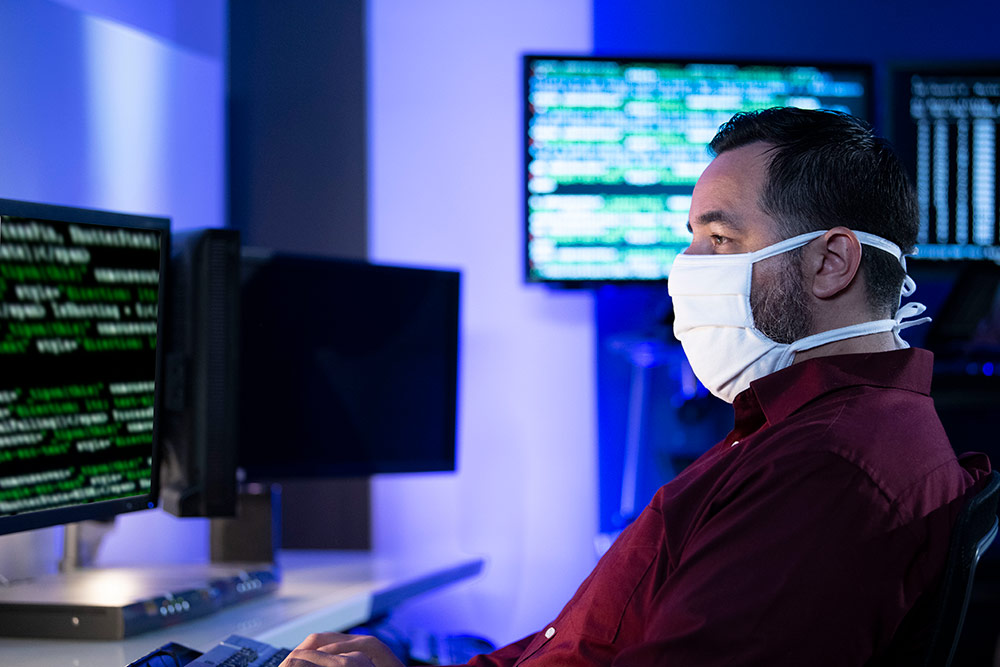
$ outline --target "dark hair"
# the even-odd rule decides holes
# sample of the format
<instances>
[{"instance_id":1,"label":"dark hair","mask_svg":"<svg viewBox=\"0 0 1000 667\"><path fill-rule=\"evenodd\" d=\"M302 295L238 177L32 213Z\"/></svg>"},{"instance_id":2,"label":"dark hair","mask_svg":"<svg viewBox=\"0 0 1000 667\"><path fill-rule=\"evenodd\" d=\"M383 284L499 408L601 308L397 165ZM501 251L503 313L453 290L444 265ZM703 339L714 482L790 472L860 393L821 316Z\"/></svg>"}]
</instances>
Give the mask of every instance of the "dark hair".
<instances>
[{"instance_id":1,"label":"dark hair","mask_svg":"<svg viewBox=\"0 0 1000 667\"><path fill-rule=\"evenodd\" d=\"M840 226L877 235L895 243L905 253L912 252L917 238L918 212L914 189L889 142L875 136L866 122L845 113L791 108L772 108L758 111L739 113L722 126L708 147L715 155L759 141L771 144L768 178L758 203L763 211L779 222L781 234L788 237L807 232ZM904 277L900 263L889 253L863 246L861 268L865 277L869 304L875 313L894 313Z\"/></svg>"}]
</instances>

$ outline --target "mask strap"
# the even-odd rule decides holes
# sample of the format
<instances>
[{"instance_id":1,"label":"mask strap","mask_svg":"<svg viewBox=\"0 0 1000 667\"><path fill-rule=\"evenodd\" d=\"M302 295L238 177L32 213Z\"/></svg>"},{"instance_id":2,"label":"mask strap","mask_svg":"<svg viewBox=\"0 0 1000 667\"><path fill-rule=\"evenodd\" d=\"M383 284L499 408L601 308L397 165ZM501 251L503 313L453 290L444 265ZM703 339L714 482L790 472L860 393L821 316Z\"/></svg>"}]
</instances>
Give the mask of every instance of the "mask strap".
<instances>
[{"instance_id":1,"label":"mask strap","mask_svg":"<svg viewBox=\"0 0 1000 667\"><path fill-rule=\"evenodd\" d=\"M858 239L864 244L880 249L893 255L900 263L905 275L901 293L902 297L909 297L916 291L916 282L908 273L906 262L907 255L902 253L901 249L895 244L881 237L865 232L854 232ZM915 251L909 256L916 255Z\"/></svg>"},{"instance_id":2,"label":"mask strap","mask_svg":"<svg viewBox=\"0 0 1000 667\"><path fill-rule=\"evenodd\" d=\"M781 368L790 365L796 353L814 348L829 343L836 342L850 338L885 332L894 330L897 325L896 319L885 319L851 325L814 334L795 341L785 347L778 367ZM903 340L904 347L907 344Z\"/></svg>"},{"instance_id":3,"label":"mask strap","mask_svg":"<svg viewBox=\"0 0 1000 667\"><path fill-rule=\"evenodd\" d=\"M901 249L895 244L879 236L865 232L855 231L855 235L861 243L880 249L891 254L899 260L905 271L905 257L902 253Z\"/></svg>"},{"instance_id":4,"label":"mask strap","mask_svg":"<svg viewBox=\"0 0 1000 667\"><path fill-rule=\"evenodd\" d=\"M749 253L750 260L751 264L805 245L826 233L826 230L818 230L820 231L809 232L785 239L759 250Z\"/></svg>"},{"instance_id":5,"label":"mask strap","mask_svg":"<svg viewBox=\"0 0 1000 667\"><path fill-rule=\"evenodd\" d=\"M894 330L898 323L895 319L886 319L864 322L817 333L795 341L789 345L789 351L793 353L808 350L829 343L851 338Z\"/></svg>"},{"instance_id":6,"label":"mask strap","mask_svg":"<svg viewBox=\"0 0 1000 667\"><path fill-rule=\"evenodd\" d=\"M903 347L909 347L908 343L897 335L901 330L932 321L930 317L925 317L910 321L903 321L909 318L914 317L924 312L926 308L923 304L910 302L899 309L893 319L878 320L851 325L814 334L798 340L788 345L783 354L788 364L795 353L811 349L825 344L850 338L891 331L895 334L897 339Z\"/></svg>"}]
</instances>

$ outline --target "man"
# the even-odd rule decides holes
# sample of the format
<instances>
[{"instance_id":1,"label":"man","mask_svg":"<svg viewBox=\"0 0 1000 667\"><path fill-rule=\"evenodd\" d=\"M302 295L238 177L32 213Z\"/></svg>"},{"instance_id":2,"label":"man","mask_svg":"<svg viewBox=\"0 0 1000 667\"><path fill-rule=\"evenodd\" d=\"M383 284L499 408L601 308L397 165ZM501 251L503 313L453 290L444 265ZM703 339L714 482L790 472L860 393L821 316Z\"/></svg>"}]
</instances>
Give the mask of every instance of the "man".
<instances>
[{"instance_id":1,"label":"man","mask_svg":"<svg viewBox=\"0 0 1000 667\"><path fill-rule=\"evenodd\" d=\"M715 394L735 404L735 427L728 436L661 489L640 517L623 533L560 614L542 631L471 663L479 666L548 665L844 665L895 664L903 628L920 627L922 606L943 570L952 522L965 497L990 470L984 456L957 461L929 398L932 360L928 351L909 349L898 333L923 306L900 306L900 295L913 292L903 259L916 240L916 209L912 190L893 152L858 120L842 114L792 109L772 109L733 117L710 144L716 157L695 186L690 212L691 246L675 263L668 283L675 310L675 331L699 379ZM399 665L386 648L371 639L324 633L308 638L284 665Z\"/></svg>"}]
</instances>

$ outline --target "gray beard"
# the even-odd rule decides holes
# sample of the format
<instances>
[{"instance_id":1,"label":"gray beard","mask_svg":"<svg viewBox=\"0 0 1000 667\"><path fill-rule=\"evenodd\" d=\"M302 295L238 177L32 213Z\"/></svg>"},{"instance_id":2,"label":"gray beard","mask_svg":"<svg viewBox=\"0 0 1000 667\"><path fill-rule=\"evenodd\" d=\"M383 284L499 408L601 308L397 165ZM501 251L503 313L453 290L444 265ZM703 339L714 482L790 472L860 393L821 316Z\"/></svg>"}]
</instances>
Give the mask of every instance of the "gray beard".
<instances>
[{"instance_id":1,"label":"gray beard","mask_svg":"<svg viewBox=\"0 0 1000 667\"><path fill-rule=\"evenodd\" d=\"M797 249L787 253L785 257L775 257L781 261L781 266L770 279L755 281L750 294L750 304L755 326L759 331L777 343L788 344L809 335L812 325L812 318L803 283L801 266L803 254Z\"/></svg>"}]
</instances>

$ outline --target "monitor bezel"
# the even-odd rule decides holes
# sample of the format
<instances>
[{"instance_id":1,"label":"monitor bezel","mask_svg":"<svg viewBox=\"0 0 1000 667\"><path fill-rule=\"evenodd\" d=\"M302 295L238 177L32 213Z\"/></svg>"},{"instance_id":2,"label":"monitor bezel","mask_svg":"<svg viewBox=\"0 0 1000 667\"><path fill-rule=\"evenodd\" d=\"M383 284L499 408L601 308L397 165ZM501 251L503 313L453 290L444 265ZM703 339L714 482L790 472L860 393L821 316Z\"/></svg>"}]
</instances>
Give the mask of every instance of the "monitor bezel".
<instances>
[{"instance_id":1,"label":"monitor bezel","mask_svg":"<svg viewBox=\"0 0 1000 667\"><path fill-rule=\"evenodd\" d=\"M528 190L530 155L530 142L528 133L532 116L529 103L531 62L539 60L558 60L577 61L692 65L731 65L739 67L813 67L819 69L859 73L864 77L866 89L865 102L866 122L875 128L877 105L875 86L874 64L870 62L842 60L806 59L731 58L626 54L585 54L528 52L521 55L521 93L522 115L521 138L521 181L519 186L521 195L521 229L522 279L526 285L542 285L565 288L598 288L604 285L625 286L629 285L650 286L666 286L669 277L646 278L603 278L547 279L532 275L530 257L529 199L531 194Z\"/></svg>"},{"instance_id":2,"label":"monitor bezel","mask_svg":"<svg viewBox=\"0 0 1000 667\"><path fill-rule=\"evenodd\" d=\"M115 499L0 516L0 535L14 533L87 520L107 520L119 514L156 507L159 493L160 424L162 413L163 389L163 347L165 287L168 276L170 239L170 218L8 199L0 199L0 215L64 222L86 225L99 225L161 231L160 256L160 278L158 286L157 329L157 344L155 352L155 378L151 483L149 493Z\"/></svg>"}]
</instances>

